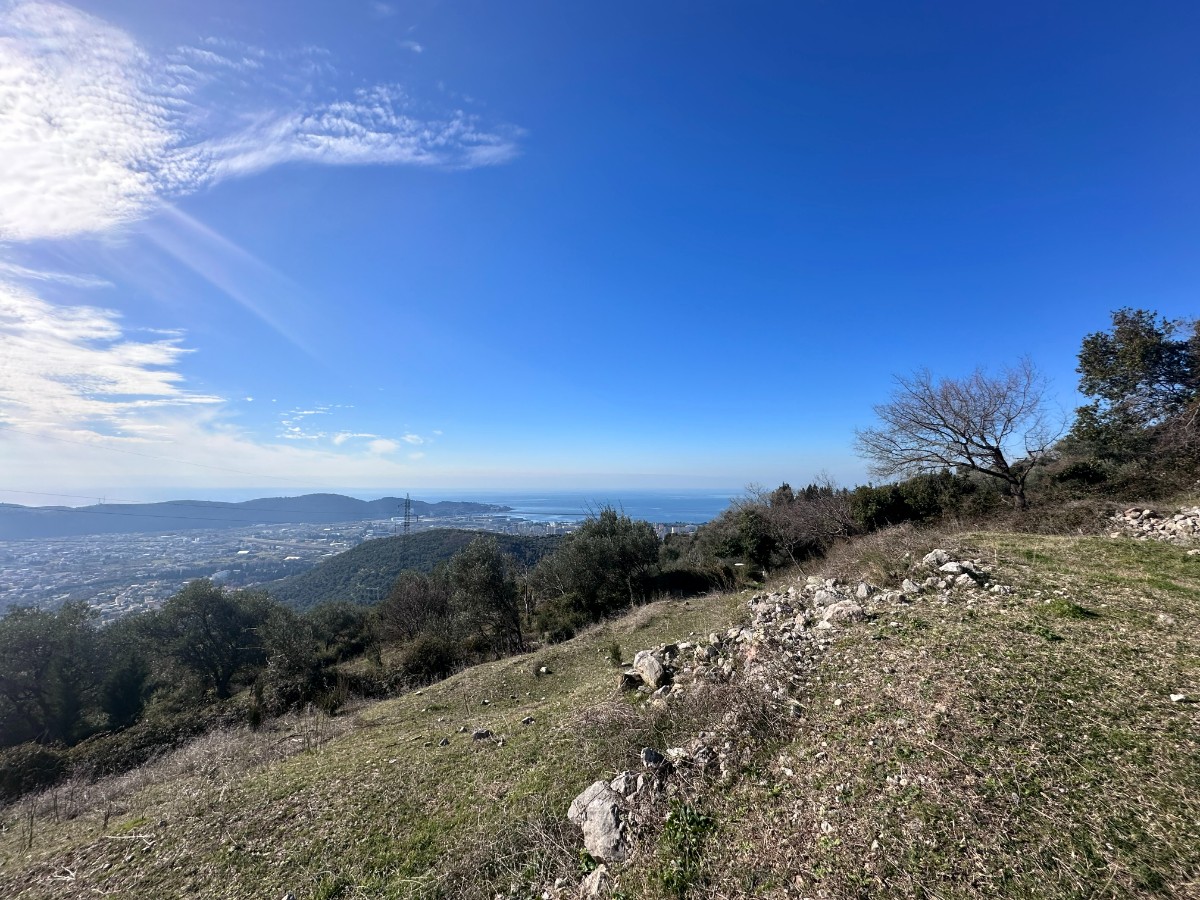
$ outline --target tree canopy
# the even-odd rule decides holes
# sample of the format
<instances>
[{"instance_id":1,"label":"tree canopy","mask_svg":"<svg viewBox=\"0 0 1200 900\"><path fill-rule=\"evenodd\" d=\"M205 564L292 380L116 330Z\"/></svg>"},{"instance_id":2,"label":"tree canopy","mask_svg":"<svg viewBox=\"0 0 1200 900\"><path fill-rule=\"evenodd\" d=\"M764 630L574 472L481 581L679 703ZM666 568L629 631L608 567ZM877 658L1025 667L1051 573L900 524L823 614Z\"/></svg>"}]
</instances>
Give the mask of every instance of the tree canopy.
<instances>
[{"instance_id":1,"label":"tree canopy","mask_svg":"<svg viewBox=\"0 0 1200 900\"><path fill-rule=\"evenodd\" d=\"M1026 505L1025 485L1032 469L1043 461L1060 432L1050 423L1044 399L1046 382L1028 359L991 377L980 369L964 379L934 379L927 369L895 378L896 386L889 401L873 408L881 425L856 432L857 452L871 461L871 473L884 478L950 469L971 471L1003 481L1018 508Z\"/></svg>"}]
</instances>

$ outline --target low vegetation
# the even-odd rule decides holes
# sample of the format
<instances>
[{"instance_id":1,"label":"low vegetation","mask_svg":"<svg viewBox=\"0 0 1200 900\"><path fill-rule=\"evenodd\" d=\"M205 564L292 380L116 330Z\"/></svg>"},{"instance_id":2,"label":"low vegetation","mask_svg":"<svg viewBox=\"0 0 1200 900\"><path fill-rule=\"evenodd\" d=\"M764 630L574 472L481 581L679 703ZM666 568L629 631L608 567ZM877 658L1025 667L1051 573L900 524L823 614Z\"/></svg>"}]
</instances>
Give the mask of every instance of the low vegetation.
<instances>
[{"instance_id":1,"label":"low vegetation","mask_svg":"<svg viewBox=\"0 0 1200 900\"><path fill-rule=\"evenodd\" d=\"M330 719L318 713L277 722L262 731L227 729L130 776L72 783L8 807L0 849L0 890L12 897L182 894L233 899L290 891L297 897L523 897L572 890L593 863L581 862L579 833L563 819L571 798L595 778L640 767L641 746L674 747L738 714L748 739L729 778L685 778L640 835L633 860L614 871L621 896L1028 897L1190 897L1200 886L1200 769L1194 700L1200 686L1200 562L1182 547L1120 538L897 530L834 553L820 577L894 577L937 543L985 561L992 579L1011 592L916 597L869 621L844 627L795 690L800 716L766 715L759 692L739 677L673 704L633 703L614 694L613 645L627 661L633 650L722 628L737 619L751 592L654 603L544 650L472 667L423 690Z\"/></svg>"},{"instance_id":2,"label":"low vegetation","mask_svg":"<svg viewBox=\"0 0 1200 900\"><path fill-rule=\"evenodd\" d=\"M1108 535L1120 498L1167 503L1194 495L1200 468L1196 430L1200 388L1200 323L1163 321L1145 310L1119 310L1110 332L1087 336L1080 354L1081 389L1089 399L1064 439L1050 445L1031 368L993 382L978 372L965 384L923 377L899 383L955 427L906 433L911 458L885 461L910 477L884 485L756 488L695 534L658 539L652 527L607 507L557 543L446 531L398 569L384 540L329 567L330 591L302 614L266 594L193 582L158 611L99 628L84 604L11 611L0 624L0 887L6 896L154 895L261 896L263 887L298 898L568 896L595 865L562 815L576 792L597 778L637 767L642 746L667 748L706 732L729 735L723 777L677 778L642 817L634 858L607 874L613 896L1191 897L1200 891L1200 771L1193 704L1200 692L1200 558L1179 546ZM840 627L800 677L791 674L785 708L735 666L719 681L668 702L615 692L616 668L651 644L723 631L742 614L750 591L821 577L904 590L904 597L866 621ZM937 544L985 562L996 591L922 594L913 563ZM1037 452L1014 453L1005 423L960 424L984 399L1016 412ZM993 462L930 466L951 451L936 444L979 436ZM896 424L885 415L873 441L898 452ZM345 590L370 584L380 597L371 607L346 601Z\"/></svg>"}]
</instances>

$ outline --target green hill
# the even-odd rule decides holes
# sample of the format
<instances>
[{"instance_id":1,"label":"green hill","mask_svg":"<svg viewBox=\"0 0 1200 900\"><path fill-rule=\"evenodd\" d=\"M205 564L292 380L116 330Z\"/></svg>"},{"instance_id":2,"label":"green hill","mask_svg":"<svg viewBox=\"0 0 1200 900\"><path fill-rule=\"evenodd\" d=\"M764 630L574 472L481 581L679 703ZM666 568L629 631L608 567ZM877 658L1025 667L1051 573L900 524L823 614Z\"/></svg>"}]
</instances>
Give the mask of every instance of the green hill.
<instances>
[{"instance_id":1,"label":"green hill","mask_svg":"<svg viewBox=\"0 0 1200 900\"><path fill-rule=\"evenodd\" d=\"M893 589L934 546L985 569L995 592L968 587L870 594L866 618L827 629L795 626L785 604L803 608L820 586L798 576L773 584L771 596L725 595L652 604L553 648L472 668L434 686L332 719L312 715L213 735L140 771L93 785L78 783L6 811L0 838L0 895L16 898L135 897L260 898L573 897L596 862L582 852L582 833L564 818L571 800L592 782L628 769L655 780L638 756L642 748L710 746L712 766L686 756L632 805L630 859L607 866L612 897L1026 898L1189 898L1200 890L1200 750L1195 699L1200 693L1200 559L1181 547L1125 539L975 533L934 536L896 528L838 550L819 574L853 597L859 579ZM708 632L752 624L750 606L780 624L774 633L748 630L723 642L730 680L701 678L663 700L618 693L609 649L625 657L669 640L708 644Z\"/></svg>"},{"instance_id":2,"label":"green hill","mask_svg":"<svg viewBox=\"0 0 1200 900\"><path fill-rule=\"evenodd\" d=\"M275 598L298 609L307 609L326 601L345 600L362 604L372 604L385 597L402 571L409 570L431 572L436 565L449 559L482 533L495 538L501 551L521 567L531 566L556 548L561 540L561 536L526 536L454 529L429 529L407 535L367 541L352 549L330 558L310 571L262 586Z\"/></svg>"}]
</instances>

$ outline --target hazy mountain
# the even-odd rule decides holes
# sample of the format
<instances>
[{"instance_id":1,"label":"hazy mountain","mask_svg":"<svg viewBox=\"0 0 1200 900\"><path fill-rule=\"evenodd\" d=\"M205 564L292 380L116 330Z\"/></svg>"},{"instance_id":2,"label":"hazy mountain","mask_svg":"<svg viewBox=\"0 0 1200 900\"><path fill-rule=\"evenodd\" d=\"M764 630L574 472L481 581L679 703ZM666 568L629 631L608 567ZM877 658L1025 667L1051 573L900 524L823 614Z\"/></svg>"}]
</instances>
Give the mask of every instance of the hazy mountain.
<instances>
[{"instance_id":1,"label":"hazy mountain","mask_svg":"<svg viewBox=\"0 0 1200 900\"><path fill-rule=\"evenodd\" d=\"M389 497L368 501L335 494L310 494L296 497L263 498L236 503L212 501L183 500L141 504L100 504L83 507L30 507L12 504L0 504L0 540L17 540L91 534L162 532L189 529L236 528L254 524L331 523L400 517L404 512L404 498ZM492 504L450 501L432 503L413 499L412 513L423 518L502 513L510 508Z\"/></svg>"}]
</instances>

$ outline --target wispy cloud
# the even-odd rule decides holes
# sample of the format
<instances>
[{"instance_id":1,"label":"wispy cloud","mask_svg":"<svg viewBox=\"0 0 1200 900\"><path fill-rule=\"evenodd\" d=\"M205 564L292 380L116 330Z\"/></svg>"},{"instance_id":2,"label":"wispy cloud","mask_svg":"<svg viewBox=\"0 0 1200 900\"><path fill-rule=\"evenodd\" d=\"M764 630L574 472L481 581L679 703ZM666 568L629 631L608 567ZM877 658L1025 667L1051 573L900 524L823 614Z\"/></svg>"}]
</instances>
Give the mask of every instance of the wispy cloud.
<instances>
[{"instance_id":1,"label":"wispy cloud","mask_svg":"<svg viewBox=\"0 0 1200 900\"><path fill-rule=\"evenodd\" d=\"M424 46L415 40L408 39L400 41L400 46L414 53L420 54L424 52Z\"/></svg>"},{"instance_id":2,"label":"wispy cloud","mask_svg":"<svg viewBox=\"0 0 1200 900\"><path fill-rule=\"evenodd\" d=\"M0 276L22 281L51 282L63 284L70 287L86 289L109 288L114 286L110 281L94 276L33 269L9 262L0 260Z\"/></svg>"},{"instance_id":3,"label":"wispy cloud","mask_svg":"<svg viewBox=\"0 0 1200 900\"><path fill-rule=\"evenodd\" d=\"M326 53L312 48L288 54L214 39L156 58L124 31L70 7L38 0L0 0L0 152L5 164L0 180L0 239L27 240L102 232L146 216L164 199L183 195L215 182L290 162L336 165L386 164L463 168L500 164L516 156L518 129L487 124L462 110L426 111L398 84L379 84L340 96L331 83L335 70Z\"/></svg>"},{"instance_id":4,"label":"wispy cloud","mask_svg":"<svg viewBox=\"0 0 1200 900\"><path fill-rule=\"evenodd\" d=\"M0 280L0 435L5 468L14 478L57 490L102 484L163 485L202 484L218 468L227 480L240 475L256 486L282 479L309 488L325 484L330 472L337 472L338 484L384 484L408 477L414 457L405 462L392 457L406 441L368 432L313 427L314 423L350 413L351 405L325 404L292 409L282 417L276 440L262 440L235 425L230 400L190 388L181 368L190 352L179 333L127 328L117 312L97 306L54 306L24 286Z\"/></svg>"},{"instance_id":5,"label":"wispy cloud","mask_svg":"<svg viewBox=\"0 0 1200 900\"><path fill-rule=\"evenodd\" d=\"M176 365L189 352L176 336L147 341L131 340L121 328L119 316L111 310L94 307L54 307L19 286L0 282L0 344L4 349L4 365L0 367L0 421L25 430L87 432L135 437L146 432L149 416L165 408L221 403L219 397L193 392L184 387Z\"/></svg>"}]
</instances>

